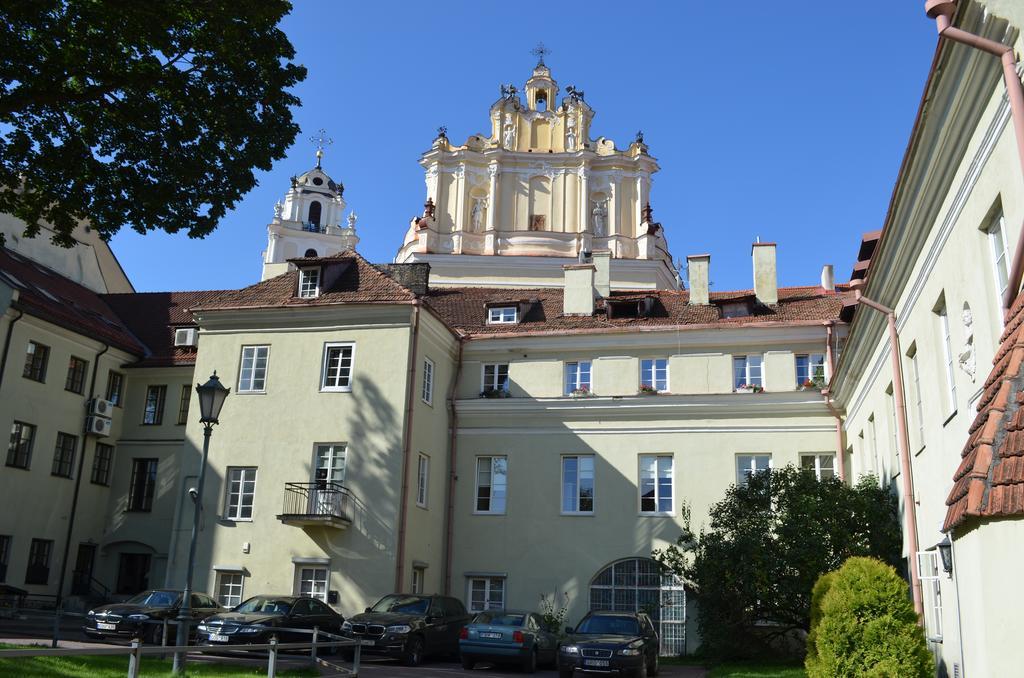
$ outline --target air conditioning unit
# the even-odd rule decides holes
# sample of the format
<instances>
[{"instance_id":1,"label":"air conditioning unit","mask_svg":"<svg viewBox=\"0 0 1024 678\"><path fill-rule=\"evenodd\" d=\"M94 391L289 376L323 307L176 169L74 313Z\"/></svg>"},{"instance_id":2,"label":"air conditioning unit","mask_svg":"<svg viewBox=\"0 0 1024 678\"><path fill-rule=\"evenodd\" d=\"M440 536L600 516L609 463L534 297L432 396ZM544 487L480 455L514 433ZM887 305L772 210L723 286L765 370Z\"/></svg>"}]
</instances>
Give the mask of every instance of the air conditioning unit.
<instances>
[{"instance_id":1,"label":"air conditioning unit","mask_svg":"<svg viewBox=\"0 0 1024 678\"><path fill-rule=\"evenodd\" d=\"M89 403L88 411L89 415L111 418L113 413L113 405L110 401L99 398L94 398Z\"/></svg>"},{"instance_id":2,"label":"air conditioning unit","mask_svg":"<svg viewBox=\"0 0 1024 678\"><path fill-rule=\"evenodd\" d=\"M86 426L88 434L100 437L107 437L111 435L112 423L111 419L97 416L92 416L87 419Z\"/></svg>"},{"instance_id":3,"label":"air conditioning unit","mask_svg":"<svg viewBox=\"0 0 1024 678\"><path fill-rule=\"evenodd\" d=\"M197 347L197 338L198 332L197 328L179 328L175 330L174 346L179 347Z\"/></svg>"}]
</instances>

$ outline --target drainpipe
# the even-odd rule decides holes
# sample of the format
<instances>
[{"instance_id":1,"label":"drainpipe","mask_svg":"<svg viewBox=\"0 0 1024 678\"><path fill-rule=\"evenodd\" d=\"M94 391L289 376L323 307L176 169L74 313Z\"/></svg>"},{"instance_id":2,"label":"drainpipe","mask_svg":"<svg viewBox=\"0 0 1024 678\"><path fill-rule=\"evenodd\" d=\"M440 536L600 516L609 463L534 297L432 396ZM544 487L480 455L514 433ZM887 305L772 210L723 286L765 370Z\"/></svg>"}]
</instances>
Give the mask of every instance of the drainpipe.
<instances>
[{"instance_id":1,"label":"drainpipe","mask_svg":"<svg viewBox=\"0 0 1024 678\"><path fill-rule=\"evenodd\" d=\"M14 326L23 316L24 312L19 310L17 316L10 321L6 335L2 356L0 356L0 386L2 386L3 379L5 372L9 349L12 341Z\"/></svg>"},{"instance_id":2,"label":"drainpipe","mask_svg":"<svg viewBox=\"0 0 1024 678\"><path fill-rule=\"evenodd\" d=\"M897 439L903 483L904 497L905 531L907 536L909 568L914 606L918 616L919 624L923 622L923 601L917 561L918 541L916 517L916 509L908 437L905 395L902 374L899 339L894 310L863 296L862 289L865 284L863 280L855 280L850 283L855 299L859 304L885 314L888 325L890 349L893 377L893 394L895 403L897 430Z\"/></svg>"},{"instance_id":3,"label":"drainpipe","mask_svg":"<svg viewBox=\"0 0 1024 678\"><path fill-rule=\"evenodd\" d=\"M77 509L84 466L88 436L88 403L94 397L96 382L100 359L109 349L109 345L104 343L101 351L95 356L90 384L85 401L86 412L82 427L82 442L78 457L78 465L69 516L66 536L58 581L52 642L52 647L57 648L63 596L63 589Z\"/></svg>"},{"instance_id":4,"label":"drainpipe","mask_svg":"<svg viewBox=\"0 0 1024 678\"><path fill-rule=\"evenodd\" d=\"M395 592L403 592L405 545L409 484L410 458L412 441L417 353L420 322L421 301L417 298L413 302L410 338L408 371L407 378L407 393L405 413L405 430L404 434L399 524L396 554Z\"/></svg>"},{"instance_id":5,"label":"drainpipe","mask_svg":"<svg viewBox=\"0 0 1024 678\"><path fill-rule=\"evenodd\" d=\"M445 595L451 595L451 572L454 530L454 517L455 487L457 479L456 465L457 459L457 436L458 420L455 399L459 380L461 375L464 344L467 339L461 334L458 338L458 346L456 370L449 392L447 402L449 413L450 428L449 451L449 470L446 513L445 557L443 591Z\"/></svg>"},{"instance_id":6,"label":"drainpipe","mask_svg":"<svg viewBox=\"0 0 1024 678\"><path fill-rule=\"evenodd\" d=\"M826 406L836 421L836 457L838 465L838 472L840 481L845 483L846 479L845 466L845 450L843 438L842 418L840 413L834 406L834 402L831 398L829 389L827 386L822 392ZM835 371L835 364L833 348L833 336L835 321L829 321L826 325L826 359L830 380Z\"/></svg>"},{"instance_id":7,"label":"drainpipe","mask_svg":"<svg viewBox=\"0 0 1024 678\"><path fill-rule=\"evenodd\" d=\"M1002 43L984 38L952 26L951 19L956 10L956 0L925 0L925 10L928 16L936 21L939 37L961 43L999 57L1002 63L1004 80L1010 107L1019 159L1024 172L1024 89L1016 69L1017 64L1013 48ZM1003 300L1004 308L1008 312L1019 291L1024 273L1024 225L1022 225L1015 252L1010 274L1009 283Z\"/></svg>"}]
</instances>

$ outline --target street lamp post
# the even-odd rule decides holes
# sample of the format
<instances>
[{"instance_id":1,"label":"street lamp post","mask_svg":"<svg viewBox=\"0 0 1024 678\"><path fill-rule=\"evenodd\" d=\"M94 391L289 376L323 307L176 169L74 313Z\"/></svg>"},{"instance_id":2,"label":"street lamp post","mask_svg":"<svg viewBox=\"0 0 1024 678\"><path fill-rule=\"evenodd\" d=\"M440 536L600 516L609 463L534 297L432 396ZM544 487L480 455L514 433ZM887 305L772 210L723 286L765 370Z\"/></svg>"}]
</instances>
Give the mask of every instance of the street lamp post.
<instances>
[{"instance_id":1,"label":"street lamp post","mask_svg":"<svg viewBox=\"0 0 1024 678\"><path fill-rule=\"evenodd\" d=\"M193 520L185 585L179 610L176 638L178 649L174 656L173 672L178 675L184 672L186 660L186 648L188 644L191 618L191 596L196 547L202 508L203 488L211 435L213 426L219 423L218 419L220 411L230 390L222 385L215 372L205 384L196 386L204 432L203 451L198 475L197 488L189 491L193 504Z\"/></svg>"}]
</instances>

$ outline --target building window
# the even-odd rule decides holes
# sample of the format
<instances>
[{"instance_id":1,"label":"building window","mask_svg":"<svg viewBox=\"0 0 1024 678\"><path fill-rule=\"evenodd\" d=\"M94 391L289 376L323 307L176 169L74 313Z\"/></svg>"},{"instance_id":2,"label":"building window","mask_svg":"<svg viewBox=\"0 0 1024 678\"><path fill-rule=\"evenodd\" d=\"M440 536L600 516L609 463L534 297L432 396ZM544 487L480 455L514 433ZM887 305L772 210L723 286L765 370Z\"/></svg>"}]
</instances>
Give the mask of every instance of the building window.
<instances>
[{"instance_id":1,"label":"building window","mask_svg":"<svg viewBox=\"0 0 1024 678\"><path fill-rule=\"evenodd\" d=\"M670 514L673 510L673 457L669 455L639 455L639 478L640 512L647 513Z\"/></svg>"},{"instance_id":2,"label":"building window","mask_svg":"<svg viewBox=\"0 0 1024 678\"><path fill-rule=\"evenodd\" d=\"M470 577L469 582L469 612L481 612L485 610L502 610L505 606L505 577Z\"/></svg>"},{"instance_id":3,"label":"building window","mask_svg":"<svg viewBox=\"0 0 1024 678\"><path fill-rule=\"evenodd\" d=\"M29 341L27 348L23 377L40 382L45 382L46 371L50 349L46 346L35 342Z\"/></svg>"},{"instance_id":4,"label":"building window","mask_svg":"<svg viewBox=\"0 0 1024 678\"><path fill-rule=\"evenodd\" d=\"M764 388L763 380L762 359L762 355L738 355L733 357L734 371L734 388L738 390L752 389L757 388Z\"/></svg>"},{"instance_id":5,"label":"building window","mask_svg":"<svg viewBox=\"0 0 1024 678\"><path fill-rule=\"evenodd\" d=\"M803 354L795 356L796 372L797 387L822 388L826 385L825 370L825 356L822 354Z\"/></svg>"},{"instance_id":6,"label":"building window","mask_svg":"<svg viewBox=\"0 0 1024 678\"><path fill-rule=\"evenodd\" d=\"M158 463L158 459L145 459L135 458L133 462L129 490L127 510L131 512L148 512L152 510Z\"/></svg>"},{"instance_id":7,"label":"building window","mask_svg":"<svg viewBox=\"0 0 1024 678\"><path fill-rule=\"evenodd\" d=\"M58 432L51 474L60 477L70 478L72 474L74 459L78 440L77 436L72 435L61 432Z\"/></svg>"},{"instance_id":8,"label":"building window","mask_svg":"<svg viewBox=\"0 0 1024 678\"><path fill-rule=\"evenodd\" d=\"M265 391L269 352L269 346L242 346L238 391L244 393L261 393Z\"/></svg>"},{"instance_id":9,"label":"building window","mask_svg":"<svg viewBox=\"0 0 1024 678\"><path fill-rule=\"evenodd\" d=\"M897 475L899 466L899 451L896 413L895 408L895 400L893 386L890 382L885 392L888 407L887 410L887 425L891 435L891 448L892 454L890 458L893 462L890 472L892 476Z\"/></svg>"},{"instance_id":10,"label":"building window","mask_svg":"<svg viewBox=\"0 0 1024 678\"><path fill-rule=\"evenodd\" d=\"M996 302L996 308L1001 310L1003 297L1009 284L1009 274L1007 262L1007 245L1005 233L1003 213L1000 209L989 222L987 233L991 248L996 287L998 295Z\"/></svg>"},{"instance_id":11,"label":"building window","mask_svg":"<svg viewBox=\"0 0 1024 678\"><path fill-rule=\"evenodd\" d=\"M918 449L923 448L925 444L925 424L923 408L923 396L921 384L919 363L917 350L915 345L910 355L911 367L914 390L916 423L918 431Z\"/></svg>"},{"instance_id":12,"label":"building window","mask_svg":"<svg viewBox=\"0 0 1024 678\"><path fill-rule=\"evenodd\" d=\"M569 395L585 393L591 393L591 361L579 361L565 363L565 385L564 394Z\"/></svg>"},{"instance_id":13,"label":"building window","mask_svg":"<svg viewBox=\"0 0 1024 678\"><path fill-rule=\"evenodd\" d=\"M418 456L416 502L418 507L427 508L429 473L429 457L421 453Z\"/></svg>"},{"instance_id":14,"label":"building window","mask_svg":"<svg viewBox=\"0 0 1024 678\"><path fill-rule=\"evenodd\" d=\"M150 385L147 389L143 421L143 425L160 425L162 421L166 391L166 385Z\"/></svg>"},{"instance_id":15,"label":"building window","mask_svg":"<svg viewBox=\"0 0 1024 678\"><path fill-rule=\"evenodd\" d=\"M936 311L938 318L943 352L942 356L945 364L945 373L947 384L947 414L952 416L957 410L957 404L953 350L952 345L949 319L944 298Z\"/></svg>"},{"instance_id":16,"label":"building window","mask_svg":"<svg viewBox=\"0 0 1024 678\"><path fill-rule=\"evenodd\" d=\"M88 362L78 357L73 356L69 359L69 363L66 380L65 390L79 394L83 393L86 374L88 366Z\"/></svg>"},{"instance_id":17,"label":"building window","mask_svg":"<svg viewBox=\"0 0 1024 678\"><path fill-rule=\"evenodd\" d=\"M504 514L506 507L507 485L507 457L502 456L477 457L475 500L475 513Z\"/></svg>"},{"instance_id":18,"label":"building window","mask_svg":"<svg viewBox=\"0 0 1024 678\"><path fill-rule=\"evenodd\" d=\"M316 448L316 480L321 480L332 483L344 483L346 467L346 446L342 444L318 444Z\"/></svg>"},{"instance_id":19,"label":"building window","mask_svg":"<svg viewBox=\"0 0 1024 678\"><path fill-rule=\"evenodd\" d=\"M217 602L224 607L231 609L242 603L244 576L242 572L219 572L217 576Z\"/></svg>"},{"instance_id":20,"label":"building window","mask_svg":"<svg viewBox=\"0 0 1024 678\"><path fill-rule=\"evenodd\" d=\"M0 583L6 582L7 572L10 557L11 537L10 535L0 535Z\"/></svg>"},{"instance_id":21,"label":"building window","mask_svg":"<svg viewBox=\"0 0 1024 678\"><path fill-rule=\"evenodd\" d=\"M562 512L571 514L580 513L590 514L594 512L594 455L562 456Z\"/></svg>"},{"instance_id":22,"label":"building window","mask_svg":"<svg viewBox=\"0 0 1024 678\"><path fill-rule=\"evenodd\" d=\"M115 406L121 406L123 401L124 374L117 372L111 370L108 374L108 382L106 392L106 399Z\"/></svg>"},{"instance_id":23,"label":"building window","mask_svg":"<svg viewBox=\"0 0 1024 678\"><path fill-rule=\"evenodd\" d=\"M922 585L926 634L929 640L941 641L943 636L942 619L942 601L941 592L939 555L936 550L917 552L919 577Z\"/></svg>"},{"instance_id":24,"label":"building window","mask_svg":"<svg viewBox=\"0 0 1024 678\"><path fill-rule=\"evenodd\" d=\"M518 308L515 306L507 306L503 307L495 307L488 309L488 324L514 324L518 322Z\"/></svg>"},{"instance_id":25,"label":"building window","mask_svg":"<svg viewBox=\"0 0 1024 678\"><path fill-rule=\"evenodd\" d=\"M94 455L94 461L91 476L91 483L108 487L110 483L110 476L114 451L114 447L110 445L102 443L96 443Z\"/></svg>"},{"instance_id":26,"label":"building window","mask_svg":"<svg viewBox=\"0 0 1024 678\"><path fill-rule=\"evenodd\" d=\"M316 298L319 294L320 268L306 268L299 271L299 297L304 298Z\"/></svg>"},{"instance_id":27,"label":"building window","mask_svg":"<svg viewBox=\"0 0 1024 678\"><path fill-rule=\"evenodd\" d=\"M509 366L506 362L501 364L485 364L483 367L483 393L509 393Z\"/></svg>"},{"instance_id":28,"label":"building window","mask_svg":"<svg viewBox=\"0 0 1024 678\"><path fill-rule=\"evenodd\" d=\"M770 470L772 466L772 459L770 454L757 454L753 455L738 455L736 458L737 471L736 480L737 485L745 487L749 479L754 474Z\"/></svg>"},{"instance_id":29,"label":"building window","mask_svg":"<svg viewBox=\"0 0 1024 678\"><path fill-rule=\"evenodd\" d=\"M298 582L298 595L311 597L327 603L327 596L328 567L306 566L300 566L297 568Z\"/></svg>"},{"instance_id":30,"label":"building window","mask_svg":"<svg viewBox=\"0 0 1024 678\"><path fill-rule=\"evenodd\" d=\"M422 401L428 405L432 405L434 374L434 364L428 357L423 364L423 377L421 397Z\"/></svg>"},{"instance_id":31,"label":"building window","mask_svg":"<svg viewBox=\"0 0 1024 678\"><path fill-rule=\"evenodd\" d=\"M25 584L36 585L46 585L48 582L51 556L53 544L53 540L36 539L32 539L30 549L25 579Z\"/></svg>"},{"instance_id":32,"label":"building window","mask_svg":"<svg viewBox=\"0 0 1024 678\"><path fill-rule=\"evenodd\" d=\"M228 467L227 472L227 490L225 499L224 518L228 520L243 521L248 521L252 519L257 469L256 467Z\"/></svg>"},{"instance_id":33,"label":"building window","mask_svg":"<svg viewBox=\"0 0 1024 678\"><path fill-rule=\"evenodd\" d=\"M309 204L308 217L308 223L319 226L321 222L322 206L319 201L314 200Z\"/></svg>"},{"instance_id":34,"label":"building window","mask_svg":"<svg viewBox=\"0 0 1024 678\"><path fill-rule=\"evenodd\" d=\"M321 391L351 392L351 379L353 367L354 349L354 344L349 343L345 344L325 344L323 375Z\"/></svg>"},{"instance_id":35,"label":"building window","mask_svg":"<svg viewBox=\"0 0 1024 678\"><path fill-rule=\"evenodd\" d=\"M668 391L668 359L643 359L641 362L641 388L646 387L652 388L658 392L664 392Z\"/></svg>"},{"instance_id":36,"label":"building window","mask_svg":"<svg viewBox=\"0 0 1024 678\"><path fill-rule=\"evenodd\" d=\"M800 464L802 470L813 472L819 481L835 477L835 458L834 454L804 454L800 456Z\"/></svg>"},{"instance_id":37,"label":"building window","mask_svg":"<svg viewBox=\"0 0 1024 678\"><path fill-rule=\"evenodd\" d=\"M425 569L421 567L413 567L412 572L412 594L422 594L424 590L424 585Z\"/></svg>"},{"instance_id":38,"label":"building window","mask_svg":"<svg viewBox=\"0 0 1024 678\"><path fill-rule=\"evenodd\" d=\"M178 426L187 424L191 394L191 386L187 384L182 386L177 421Z\"/></svg>"},{"instance_id":39,"label":"building window","mask_svg":"<svg viewBox=\"0 0 1024 678\"><path fill-rule=\"evenodd\" d=\"M877 437L877 428L874 413L868 417L869 439L871 450L872 463L873 469L876 475L881 476L881 463Z\"/></svg>"},{"instance_id":40,"label":"building window","mask_svg":"<svg viewBox=\"0 0 1024 678\"><path fill-rule=\"evenodd\" d=\"M685 651L686 591L683 582L674 575L664 573L656 561L645 558L629 558L612 563L604 568L591 580L589 588L589 611L646 612L657 630L660 642L660 655L665 656L679 656Z\"/></svg>"},{"instance_id":41,"label":"building window","mask_svg":"<svg viewBox=\"0 0 1024 678\"><path fill-rule=\"evenodd\" d=\"M11 433L7 455L6 465L27 470L30 464L32 448L36 431L36 426L15 420L12 425Z\"/></svg>"}]
</instances>

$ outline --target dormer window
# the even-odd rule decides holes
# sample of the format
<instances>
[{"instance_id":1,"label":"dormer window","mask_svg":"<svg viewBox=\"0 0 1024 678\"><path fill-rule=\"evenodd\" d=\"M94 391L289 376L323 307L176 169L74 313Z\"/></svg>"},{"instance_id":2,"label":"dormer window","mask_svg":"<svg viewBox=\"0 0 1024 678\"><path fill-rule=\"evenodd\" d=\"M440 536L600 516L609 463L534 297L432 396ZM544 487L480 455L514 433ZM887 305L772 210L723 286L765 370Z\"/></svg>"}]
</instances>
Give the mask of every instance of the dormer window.
<instances>
[{"instance_id":1,"label":"dormer window","mask_svg":"<svg viewBox=\"0 0 1024 678\"><path fill-rule=\"evenodd\" d=\"M493 307L488 309L488 324L514 324L518 322L518 307L514 306L503 306L499 307Z\"/></svg>"},{"instance_id":2,"label":"dormer window","mask_svg":"<svg viewBox=\"0 0 1024 678\"><path fill-rule=\"evenodd\" d=\"M301 298L314 298L318 296L320 291L320 268L305 268L299 270L299 283L298 296Z\"/></svg>"}]
</instances>

